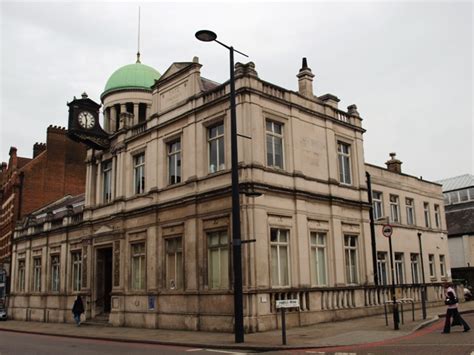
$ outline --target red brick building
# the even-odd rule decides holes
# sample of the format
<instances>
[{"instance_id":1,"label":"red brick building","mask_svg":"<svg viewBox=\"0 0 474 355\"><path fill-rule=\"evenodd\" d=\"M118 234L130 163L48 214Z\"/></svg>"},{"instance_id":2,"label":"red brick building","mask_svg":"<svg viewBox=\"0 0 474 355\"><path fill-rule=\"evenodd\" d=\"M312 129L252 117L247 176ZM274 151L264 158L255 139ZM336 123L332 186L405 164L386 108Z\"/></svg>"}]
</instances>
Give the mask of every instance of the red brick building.
<instances>
[{"instance_id":1,"label":"red brick building","mask_svg":"<svg viewBox=\"0 0 474 355\"><path fill-rule=\"evenodd\" d=\"M67 130L61 127L48 126L46 143L36 143L33 147L33 158L18 157L16 147L11 147L9 154L10 156L8 164L3 162L0 169L0 271L2 268L8 272L11 252L11 240L16 222L26 215L66 195L77 195L84 192L86 171L85 166L86 147L82 144L73 141L67 137Z\"/></svg>"}]
</instances>

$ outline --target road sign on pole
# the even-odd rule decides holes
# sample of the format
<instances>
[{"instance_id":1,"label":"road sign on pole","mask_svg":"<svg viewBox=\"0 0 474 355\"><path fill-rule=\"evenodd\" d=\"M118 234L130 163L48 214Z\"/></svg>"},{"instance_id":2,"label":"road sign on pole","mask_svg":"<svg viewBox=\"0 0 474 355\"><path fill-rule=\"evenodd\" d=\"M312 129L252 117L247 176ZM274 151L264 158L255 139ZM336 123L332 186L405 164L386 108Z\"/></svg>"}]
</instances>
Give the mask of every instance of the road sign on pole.
<instances>
[{"instance_id":1,"label":"road sign on pole","mask_svg":"<svg viewBox=\"0 0 474 355\"><path fill-rule=\"evenodd\" d=\"M387 224L385 224L384 226L383 224L382 232L385 237L390 238L393 232L393 227L391 225Z\"/></svg>"}]
</instances>

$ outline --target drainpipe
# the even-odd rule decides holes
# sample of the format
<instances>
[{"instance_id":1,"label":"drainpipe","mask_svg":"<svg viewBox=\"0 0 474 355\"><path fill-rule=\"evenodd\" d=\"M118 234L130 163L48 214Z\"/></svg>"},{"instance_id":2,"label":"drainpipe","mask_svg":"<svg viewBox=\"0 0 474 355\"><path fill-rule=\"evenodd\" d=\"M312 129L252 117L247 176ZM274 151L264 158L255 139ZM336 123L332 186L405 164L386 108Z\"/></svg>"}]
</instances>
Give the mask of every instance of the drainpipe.
<instances>
[{"instance_id":1,"label":"drainpipe","mask_svg":"<svg viewBox=\"0 0 474 355\"><path fill-rule=\"evenodd\" d=\"M379 284L377 266L377 257L376 240L374 220L373 209L372 193L371 180L371 176L367 171L366 173L368 193L368 201L370 205L369 213L370 221L371 244L372 248L372 257L374 277L374 283L377 287Z\"/></svg>"}]
</instances>

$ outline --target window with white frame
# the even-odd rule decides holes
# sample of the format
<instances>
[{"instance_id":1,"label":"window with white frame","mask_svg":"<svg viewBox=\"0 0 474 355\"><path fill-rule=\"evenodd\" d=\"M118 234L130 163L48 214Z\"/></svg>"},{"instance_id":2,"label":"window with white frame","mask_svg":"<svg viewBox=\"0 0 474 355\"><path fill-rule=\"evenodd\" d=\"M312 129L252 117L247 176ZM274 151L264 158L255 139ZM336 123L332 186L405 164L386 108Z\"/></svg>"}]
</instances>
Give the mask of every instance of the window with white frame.
<instances>
[{"instance_id":1,"label":"window with white frame","mask_svg":"<svg viewBox=\"0 0 474 355\"><path fill-rule=\"evenodd\" d=\"M391 216L390 214L391 220L391 222L398 223L400 223L400 214L399 201L399 197L396 195L390 194L390 208Z\"/></svg>"},{"instance_id":2,"label":"window with white frame","mask_svg":"<svg viewBox=\"0 0 474 355\"><path fill-rule=\"evenodd\" d=\"M180 139L179 139L172 142L168 143L167 147L168 157L168 183L171 184L181 183L181 143Z\"/></svg>"},{"instance_id":3,"label":"window with white frame","mask_svg":"<svg viewBox=\"0 0 474 355\"><path fill-rule=\"evenodd\" d=\"M165 239L166 261L166 288L171 289L181 289L183 286L183 269L182 246L182 237L173 237Z\"/></svg>"},{"instance_id":4,"label":"window with white frame","mask_svg":"<svg viewBox=\"0 0 474 355\"><path fill-rule=\"evenodd\" d=\"M111 201L112 197L112 160L111 162L110 160L103 163L102 164L103 187L103 202L106 203Z\"/></svg>"},{"instance_id":5,"label":"window with white frame","mask_svg":"<svg viewBox=\"0 0 474 355\"><path fill-rule=\"evenodd\" d=\"M440 273L441 277L446 277L446 264L445 255L439 255L440 267Z\"/></svg>"},{"instance_id":6,"label":"window with white frame","mask_svg":"<svg viewBox=\"0 0 474 355\"><path fill-rule=\"evenodd\" d=\"M275 167L283 169L283 125L280 123L268 120L266 122L266 138L267 160L267 166Z\"/></svg>"},{"instance_id":7,"label":"window with white frame","mask_svg":"<svg viewBox=\"0 0 474 355\"><path fill-rule=\"evenodd\" d=\"M312 269L311 271L312 285L327 285L327 273L326 250L326 233L318 232L310 232L311 256L311 265Z\"/></svg>"},{"instance_id":8,"label":"window with white frame","mask_svg":"<svg viewBox=\"0 0 474 355\"><path fill-rule=\"evenodd\" d=\"M224 126L223 122L208 128L208 139L209 161L209 172L213 173L217 171L225 169L225 160L224 137Z\"/></svg>"},{"instance_id":9,"label":"window with white frame","mask_svg":"<svg viewBox=\"0 0 474 355\"><path fill-rule=\"evenodd\" d=\"M424 213L425 223L425 227L429 228L431 227L430 214L429 204L428 202L424 202Z\"/></svg>"},{"instance_id":10,"label":"window with white frame","mask_svg":"<svg viewBox=\"0 0 474 355\"><path fill-rule=\"evenodd\" d=\"M411 263L411 267L412 283L418 284L419 283L420 283L419 261L419 254L413 253L410 254Z\"/></svg>"},{"instance_id":11,"label":"window with white frame","mask_svg":"<svg viewBox=\"0 0 474 355\"><path fill-rule=\"evenodd\" d=\"M208 252L208 285L210 289L225 289L229 287L229 245L227 231L223 230L221 231L207 232Z\"/></svg>"},{"instance_id":12,"label":"window with white frame","mask_svg":"<svg viewBox=\"0 0 474 355\"><path fill-rule=\"evenodd\" d=\"M276 228L271 228L270 233L271 259L271 269L272 271L271 276L272 282L272 286L276 287L283 286L290 286L289 273L289 230Z\"/></svg>"},{"instance_id":13,"label":"window with white frame","mask_svg":"<svg viewBox=\"0 0 474 355\"><path fill-rule=\"evenodd\" d=\"M73 291L77 291L76 292L81 290L82 272L82 255L81 251L74 251L71 253L72 267L72 287Z\"/></svg>"},{"instance_id":14,"label":"window with white frame","mask_svg":"<svg viewBox=\"0 0 474 355\"><path fill-rule=\"evenodd\" d=\"M23 258L22 260L18 260L18 291L20 292L24 292L25 290L25 261Z\"/></svg>"},{"instance_id":15,"label":"window with white frame","mask_svg":"<svg viewBox=\"0 0 474 355\"><path fill-rule=\"evenodd\" d=\"M58 255L52 255L51 258L51 291L54 292L59 292L60 290L60 256Z\"/></svg>"},{"instance_id":16,"label":"window with white frame","mask_svg":"<svg viewBox=\"0 0 474 355\"><path fill-rule=\"evenodd\" d=\"M37 257L33 258L33 292L40 292L41 290L41 257Z\"/></svg>"},{"instance_id":17,"label":"window with white frame","mask_svg":"<svg viewBox=\"0 0 474 355\"><path fill-rule=\"evenodd\" d=\"M430 278L435 278L436 276L435 259L435 255L433 254L429 254L428 256L429 264L429 268Z\"/></svg>"},{"instance_id":18,"label":"window with white frame","mask_svg":"<svg viewBox=\"0 0 474 355\"><path fill-rule=\"evenodd\" d=\"M387 252L377 252L377 269L379 284L382 285L387 285L388 283L388 274L387 269L388 271L387 264Z\"/></svg>"},{"instance_id":19,"label":"window with white frame","mask_svg":"<svg viewBox=\"0 0 474 355\"><path fill-rule=\"evenodd\" d=\"M138 154L133 157L134 177L134 193L137 194L141 194L145 192L145 154L143 153L139 153L141 154Z\"/></svg>"},{"instance_id":20,"label":"window with white frame","mask_svg":"<svg viewBox=\"0 0 474 355\"><path fill-rule=\"evenodd\" d=\"M440 206L436 204L435 203L434 208L435 224L436 228L441 228L441 223Z\"/></svg>"},{"instance_id":21,"label":"window with white frame","mask_svg":"<svg viewBox=\"0 0 474 355\"><path fill-rule=\"evenodd\" d=\"M340 182L344 184L352 184L351 175L351 166L350 161L351 151L351 147L349 144L339 141L338 140L337 147L338 152L339 174Z\"/></svg>"},{"instance_id":22,"label":"window with white frame","mask_svg":"<svg viewBox=\"0 0 474 355\"><path fill-rule=\"evenodd\" d=\"M346 280L347 284L354 284L358 283L359 279L358 270L358 254L357 235L344 235L345 262L346 274Z\"/></svg>"},{"instance_id":23,"label":"window with white frame","mask_svg":"<svg viewBox=\"0 0 474 355\"><path fill-rule=\"evenodd\" d=\"M145 290L145 281L146 257L145 259L146 253L145 244L146 243L143 242L139 243L131 244L131 288L134 290Z\"/></svg>"},{"instance_id":24,"label":"window with white frame","mask_svg":"<svg viewBox=\"0 0 474 355\"><path fill-rule=\"evenodd\" d=\"M410 198L406 198L405 200L406 202L407 225L414 225L415 223L415 217L414 200Z\"/></svg>"},{"instance_id":25,"label":"window with white frame","mask_svg":"<svg viewBox=\"0 0 474 355\"><path fill-rule=\"evenodd\" d=\"M374 191L372 193L373 206L373 210L374 220L376 220L383 217L383 199L382 201L383 196L382 192Z\"/></svg>"},{"instance_id":26,"label":"window with white frame","mask_svg":"<svg viewBox=\"0 0 474 355\"><path fill-rule=\"evenodd\" d=\"M395 253L394 258L395 270L396 284L404 284L405 282L405 274L404 257L404 253Z\"/></svg>"}]
</instances>

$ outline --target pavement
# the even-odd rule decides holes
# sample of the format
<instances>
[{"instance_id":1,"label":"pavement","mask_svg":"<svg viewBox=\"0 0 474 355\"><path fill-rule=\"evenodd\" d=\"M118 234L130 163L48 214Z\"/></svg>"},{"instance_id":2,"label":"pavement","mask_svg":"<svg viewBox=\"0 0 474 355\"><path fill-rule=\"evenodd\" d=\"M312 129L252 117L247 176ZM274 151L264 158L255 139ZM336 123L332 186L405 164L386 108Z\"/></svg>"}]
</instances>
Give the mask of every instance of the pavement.
<instances>
[{"instance_id":1,"label":"pavement","mask_svg":"<svg viewBox=\"0 0 474 355\"><path fill-rule=\"evenodd\" d=\"M8 331L35 334L137 343L157 344L216 349L238 349L250 351L265 351L329 347L362 344L385 341L409 335L417 330L437 321L446 312L446 306L427 308L427 317L423 321L420 309L415 310L415 321L412 320L411 308L405 307L404 321L399 330L394 330L391 314L388 315L388 327L384 314L380 315L327 323L321 323L314 325L287 329L287 345L282 345L282 335L281 330L275 330L249 334L245 334L245 343L235 344L233 333L219 333L213 332L134 328L126 327L77 326L69 323L54 323L32 322L10 320L0 323L0 331ZM460 313L474 313L474 301L459 304Z\"/></svg>"}]
</instances>

